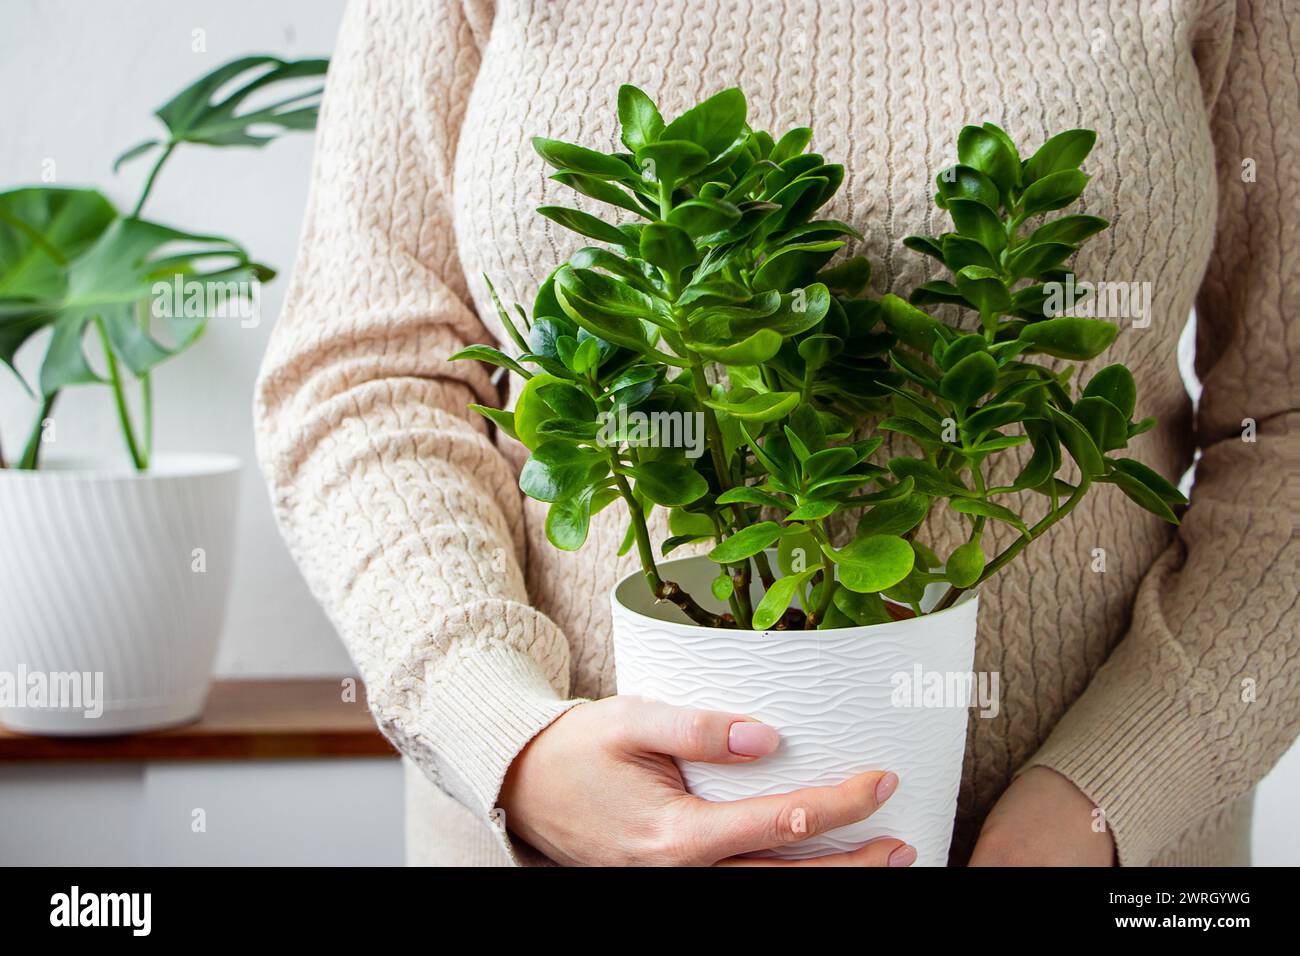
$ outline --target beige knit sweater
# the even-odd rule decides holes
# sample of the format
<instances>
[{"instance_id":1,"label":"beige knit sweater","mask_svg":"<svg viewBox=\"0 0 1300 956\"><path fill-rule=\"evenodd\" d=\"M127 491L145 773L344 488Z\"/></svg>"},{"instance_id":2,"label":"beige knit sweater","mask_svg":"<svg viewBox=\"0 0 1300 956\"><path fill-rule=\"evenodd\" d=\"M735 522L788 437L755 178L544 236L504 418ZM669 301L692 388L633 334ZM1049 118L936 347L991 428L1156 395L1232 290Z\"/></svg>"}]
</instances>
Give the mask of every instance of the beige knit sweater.
<instances>
[{"instance_id":1,"label":"beige knit sweater","mask_svg":"<svg viewBox=\"0 0 1300 956\"><path fill-rule=\"evenodd\" d=\"M408 813L412 861L504 862L512 848L493 808L507 765L530 738L576 701L615 692L607 589L631 564L615 555L623 530L617 509L602 512L583 551L562 555L543 539L544 506L522 498L515 479L524 453L465 408L501 399L485 368L445 358L468 342L504 340L479 276L487 272L506 298L529 303L541 278L580 243L532 211L544 201L572 202L527 144L537 134L612 150L616 91L623 81L643 86L669 115L730 84L746 90L756 127L813 126L814 148L846 166L846 181L828 213L863 230L876 293L908 290L932 274L932 262L901 247L902 236L947 228L929 199L936 171L953 161L962 124L993 120L1028 147L1066 127L1096 128L1085 209L1115 223L1075 261L1085 278L1152 283L1150 322L1128 321L1105 361L1125 361L1140 382L1139 415L1158 415L1160 427L1138 440L1133 454L1175 480L1201 451L1190 511L1175 532L1105 485L983 592L976 669L1000 672L1004 698L997 719L971 719L953 858L964 862L984 816L1018 769L1040 763L1062 772L1106 812L1123 864L1246 862L1252 788L1294 739L1300 719L1296 506L1300 165L1297 77L1300 7L1294 0L860 0L711 2L602 0L384 0L350 7L331 69L300 256L257 392L259 451L285 537L364 675L380 725L422 774L410 780ZM1197 366L1205 391L1195 414L1176 370L1176 343L1194 304L1199 314ZM956 526L931 529L944 548L961 532Z\"/></svg>"}]
</instances>

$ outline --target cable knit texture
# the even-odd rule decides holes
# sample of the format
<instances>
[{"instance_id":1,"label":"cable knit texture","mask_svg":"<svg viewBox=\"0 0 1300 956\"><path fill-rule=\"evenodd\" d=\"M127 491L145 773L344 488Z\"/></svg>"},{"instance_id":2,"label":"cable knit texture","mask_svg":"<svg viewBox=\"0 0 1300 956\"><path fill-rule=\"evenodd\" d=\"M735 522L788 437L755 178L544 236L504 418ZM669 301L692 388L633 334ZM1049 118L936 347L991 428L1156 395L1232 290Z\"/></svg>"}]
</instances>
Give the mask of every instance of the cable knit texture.
<instances>
[{"instance_id":1,"label":"cable knit texture","mask_svg":"<svg viewBox=\"0 0 1300 956\"><path fill-rule=\"evenodd\" d=\"M854 0L729 2L529 0L387 0L350 7L331 69L300 256L257 392L258 447L284 535L367 680L379 724L424 775L408 788L412 862L484 862L526 858L492 808L513 755L576 700L615 692L607 590L633 563L615 555L624 530L616 508L601 513L582 552L563 555L544 541L545 506L522 498L515 479L525 452L465 408L503 399L487 369L446 357L469 342L506 342L479 277L487 272L505 298L529 303L542 278L581 241L532 212L542 202L574 203L527 144L537 134L613 150L617 86L633 81L672 115L729 84L746 90L755 127L813 126L815 148L848 168L844 185L827 213L863 230L876 294L906 291L934 274L934 263L902 247L903 236L947 228L930 199L935 172L953 161L960 126L993 120L1026 148L1069 126L1098 130L1083 209L1114 223L1075 259L1081 278L1152 283L1148 321L1127 319L1105 362L1124 361L1140 382L1139 416L1158 415L1160 427L1137 440L1132 454L1175 479L1201 450L1191 508L1175 532L1105 485L983 591L976 668L1000 673L1005 700L996 719L971 719L952 860L966 859L985 813L1019 770L1040 763L1067 775L1104 811L1124 864L1244 862L1252 788L1295 738L1300 707L1296 597L1297 213L1300 203L1297 44L1300 10L1294 0L1035 0ZM1194 304L1198 312L1198 369L1205 391L1195 412L1176 370L1176 343ZM942 522L929 529L942 554L963 531Z\"/></svg>"}]
</instances>

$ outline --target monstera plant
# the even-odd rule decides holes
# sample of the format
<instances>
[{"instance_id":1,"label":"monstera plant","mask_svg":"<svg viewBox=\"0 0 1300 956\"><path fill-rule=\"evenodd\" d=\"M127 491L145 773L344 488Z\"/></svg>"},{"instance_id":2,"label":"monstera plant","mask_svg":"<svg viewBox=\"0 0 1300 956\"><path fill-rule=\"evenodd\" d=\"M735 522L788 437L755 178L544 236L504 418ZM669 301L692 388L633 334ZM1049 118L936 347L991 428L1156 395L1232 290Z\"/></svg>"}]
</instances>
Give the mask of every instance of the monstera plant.
<instances>
[{"instance_id":1,"label":"monstera plant","mask_svg":"<svg viewBox=\"0 0 1300 956\"><path fill-rule=\"evenodd\" d=\"M143 218L143 208L164 165L181 144L261 147L286 131L314 129L321 90L318 85L250 108L249 97L262 99L300 81L324 75L327 60L285 61L271 56L251 56L226 63L188 87L156 111L167 135L138 144L120 157L114 167L150 153L157 155L138 198L128 215L121 212L99 191L87 188L27 187L0 193L0 359L14 371L17 351L41 330L51 331L36 382L25 383L39 408L23 450L9 461L3 455L12 448L0 443L0 463L29 470L38 466L43 428L63 388L84 384L108 384L113 395L126 446L135 469L147 469L153 448L153 396L150 373L155 366L194 344L211 317L213 296L195 295L192 308L158 307L157 288L180 280L186 289L220 287L236 298L247 298L254 282L268 281L275 274L232 239L192 232ZM133 422L126 391L131 380L140 382L140 423ZM86 351L99 355L98 369Z\"/></svg>"},{"instance_id":2,"label":"monstera plant","mask_svg":"<svg viewBox=\"0 0 1300 956\"><path fill-rule=\"evenodd\" d=\"M456 355L499 364L526 380L513 411L477 408L532 450L519 481L524 494L549 504L547 535L558 549L582 547L592 513L621 501L649 590L705 626L750 628L839 628L921 613L921 595L930 583L948 586L937 611L994 574L1075 507L1095 482L1113 482L1140 505L1170 522L1182 497L1165 479L1119 452L1154 420L1132 421L1137 395L1132 374L1120 363L1102 368L1076 391L1071 376L1113 343L1119 326L1099 319L1045 314L1051 283L1062 281L1078 244L1108 225L1093 215L1042 216L1075 203L1089 179L1079 168L1096 140L1091 130L1071 130L1052 137L1024 161L1008 135L992 124L965 127L957 138L958 163L938 175L935 202L952 217L953 229L938 237L909 237L905 245L940 261L953 276L921 285L909 298L864 296L871 270L861 255L831 261L859 231L845 223L817 216L842 183L843 168L808 150L812 131L796 128L777 138L747 126L745 97L727 89L666 124L647 94L625 85L618 96L624 151L611 154L539 137L532 143L560 183L611 208L618 222L565 206L542 206L537 212L590 241L546 278L528 315L498 311L520 354L475 345ZM708 454L698 457L603 426L629 410L653 416L700 416ZM711 590L729 609L716 614L659 571L657 560L685 544L707 543L719 570ZM949 554L937 555L918 532L926 518L941 512L969 527L968 539ZM995 461L1027 443L1033 450L1013 482L995 487L987 480ZM984 554L983 531L990 520L1010 525L1019 537L991 559ZM645 518L656 507L668 509L672 537L655 544ZM856 532L848 542L833 542L829 522L843 511L857 516ZM1031 523L1016 501L1022 492L1038 492L1048 503L1046 514ZM888 433L906 436L911 447L875 461ZM922 308L942 304L960 307L943 320ZM766 551L776 547L784 574L777 578ZM752 603L750 582L758 579L763 590Z\"/></svg>"},{"instance_id":3,"label":"monstera plant","mask_svg":"<svg viewBox=\"0 0 1300 956\"><path fill-rule=\"evenodd\" d=\"M102 700L91 710L55 700L38 707L0 707L0 721L19 730L44 734L122 733L183 723L202 713L233 568L240 462L227 454L154 451L152 370L196 343L210 322L223 318L252 319L260 285L275 275L235 240L146 219L145 205L163 169L182 145L260 148L285 132L314 129L327 61L253 56L232 61L198 80L156 111L164 133L125 152L117 163L153 158L143 188L128 213L93 188L27 187L0 193L0 358L17 376L19 350L44 346L37 373L22 381L36 414L23 445L0 445L0 592L0 672L72 672L103 677ZM113 459L41 454L51 439L54 407L65 388L106 384L114 402L130 467Z\"/></svg>"}]
</instances>

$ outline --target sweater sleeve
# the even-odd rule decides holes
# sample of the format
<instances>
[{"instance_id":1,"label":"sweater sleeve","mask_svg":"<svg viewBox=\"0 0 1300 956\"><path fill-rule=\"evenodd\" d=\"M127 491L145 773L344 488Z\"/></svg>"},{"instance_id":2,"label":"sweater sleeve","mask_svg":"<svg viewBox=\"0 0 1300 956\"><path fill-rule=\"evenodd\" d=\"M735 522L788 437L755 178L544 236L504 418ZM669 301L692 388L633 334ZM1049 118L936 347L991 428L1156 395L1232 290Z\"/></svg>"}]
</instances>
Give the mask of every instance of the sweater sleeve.
<instances>
[{"instance_id":1,"label":"sweater sleeve","mask_svg":"<svg viewBox=\"0 0 1300 956\"><path fill-rule=\"evenodd\" d=\"M1123 865L1146 865L1177 835L1253 788L1294 741L1300 726L1300 615L1297 611L1296 473L1300 455L1295 374L1300 353L1300 278L1297 264L1300 134L1294 5L1267 0L1239 0L1228 63L1208 116L1217 154L1218 218L1214 252L1197 301L1197 368L1204 387L1196 415L1200 459L1189 508L1175 540L1153 565L1138 592L1129 633L1027 766L1049 766L1073 781L1104 813Z\"/></svg>"},{"instance_id":2,"label":"sweater sleeve","mask_svg":"<svg viewBox=\"0 0 1300 956\"><path fill-rule=\"evenodd\" d=\"M569 649L565 634L529 604L521 571L523 513L516 475L468 404L500 402L493 381L478 363L446 361L461 346L491 338L473 308L452 233L450 187L458 134L492 16L486 2L383 2L351 4L344 18L321 115L310 199L294 276L262 369L255 401L258 452L280 527L309 584L335 624L367 685L372 708L382 731L440 787L494 828L511 850L493 807L510 761L533 736L568 708Z\"/></svg>"}]
</instances>

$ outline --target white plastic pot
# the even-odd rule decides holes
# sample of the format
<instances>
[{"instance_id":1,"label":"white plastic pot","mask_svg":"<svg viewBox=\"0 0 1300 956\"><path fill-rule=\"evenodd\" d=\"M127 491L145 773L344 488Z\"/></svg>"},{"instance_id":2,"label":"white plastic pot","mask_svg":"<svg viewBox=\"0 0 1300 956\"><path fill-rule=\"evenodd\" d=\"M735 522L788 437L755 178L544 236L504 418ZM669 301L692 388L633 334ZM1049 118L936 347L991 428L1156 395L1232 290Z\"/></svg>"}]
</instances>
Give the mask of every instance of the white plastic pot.
<instances>
[{"instance_id":1,"label":"white plastic pot","mask_svg":"<svg viewBox=\"0 0 1300 956\"><path fill-rule=\"evenodd\" d=\"M917 865L946 866L963 763L968 712L961 700L927 701L910 692L931 674L969 676L973 662L978 600L972 593L944 611L899 622L826 631L750 631L706 628L691 623L676 606L654 602L639 571L620 582L611 593L618 693L644 696L673 704L746 714L774 726L782 736L778 751L751 763L732 766L678 761L689 791L708 800L728 800L785 793L803 787L836 784L859 772L886 768L900 775L900 788L879 811L865 820L765 854L792 860L854 849L876 837L893 835L917 848ZM661 562L661 576L680 584L709 610L725 610L711 595L709 582L717 573L716 566L701 556Z\"/></svg>"},{"instance_id":2,"label":"white plastic pot","mask_svg":"<svg viewBox=\"0 0 1300 956\"><path fill-rule=\"evenodd\" d=\"M181 724L196 718L204 706L223 620L230 577L240 465L233 457L203 455L161 455L147 474L121 469L94 469L54 460L37 472L0 469L0 681L9 680L8 697L0 693L0 722L23 732L54 735L114 734ZM102 681L99 701L94 701L96 680Z\"/></svg>"}]
</instances>

